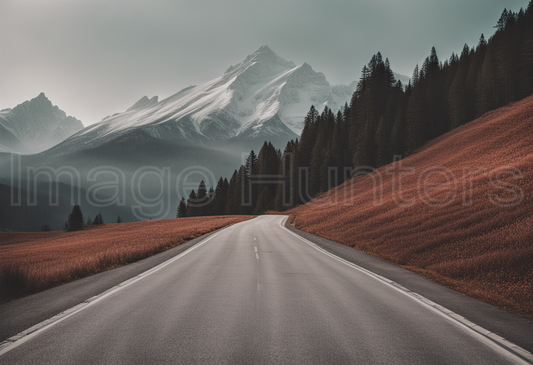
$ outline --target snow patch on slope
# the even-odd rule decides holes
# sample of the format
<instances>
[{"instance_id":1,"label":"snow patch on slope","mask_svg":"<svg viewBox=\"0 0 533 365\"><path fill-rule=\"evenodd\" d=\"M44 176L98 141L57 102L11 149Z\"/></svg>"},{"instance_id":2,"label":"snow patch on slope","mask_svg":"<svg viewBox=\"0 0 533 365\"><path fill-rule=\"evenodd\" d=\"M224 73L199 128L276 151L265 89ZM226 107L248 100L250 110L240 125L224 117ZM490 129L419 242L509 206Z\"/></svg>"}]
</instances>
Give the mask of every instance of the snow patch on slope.
<instances>
[{"instance_id":1,"label":"snow patch on slope","mask_svg":"<svg viewBox=\"0 0 533 365\"><path fill-rule=\"evenodd\" d=\"M269 138L269 136L289 139L297 137L303 128L303 120L312 104L320 110L326 105L335 111L342 107L351 97L355 85L331 87L322 73L316 72L306 63L299 66L280 57L267 46L263 46L240 63L231 67L220 77L198 86L191 86L161 101L156 97L149 99L146 95L124 112L109 117L87 128L78 134L64 145L65 150L75 150L77 145L82 145L86 148L96 146L138 128L155 138L170 138L175 141L184 140L193 142L215 140L223 140L235 137Z\"/></svg>"}]
</instances>

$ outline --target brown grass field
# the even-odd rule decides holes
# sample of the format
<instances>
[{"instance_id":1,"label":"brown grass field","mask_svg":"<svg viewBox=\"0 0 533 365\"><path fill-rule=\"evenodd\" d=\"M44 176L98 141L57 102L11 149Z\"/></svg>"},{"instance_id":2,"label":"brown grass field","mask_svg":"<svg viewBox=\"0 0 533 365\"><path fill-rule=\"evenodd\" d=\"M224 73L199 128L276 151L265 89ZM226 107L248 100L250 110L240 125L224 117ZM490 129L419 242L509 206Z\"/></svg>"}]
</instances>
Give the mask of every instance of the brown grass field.
<instances>
[{"instance_id":1,"label":"brown grass field","mask_svg":"<svg viewBox=\"0 0 533 365\"><path fill-rule=\"evenodd\" d=\"M381 168L369 175L357 177L303 206L297 207L287 213L296 215L296 227L375 255L414 271L454 289L533 319L533 96L492 112L426 144L415 154L401 161L401 166L413 169L411 175L403 175L401 181L402 199L398 193L400 187L398 175L393 179L392 171L399 171L399 161ZM383 184L373 184L376 177L381 175ZM381 201L379 185L384 187ZM432 175L430 171L445 171L446 175L437 172Z\"/></svg>"},{"instance_id":2,"label":"brown grass field","mask_svg":"<svg viewBox=\"0 0 533 365\"><path fill-rule=\"evenodd\" d=\"M212 231L252 218L251 216L199 217L164 220L157 220L132 223L108 224L86 227L83 231L71 232L9 233L0 232L0 303L9 300L48 289L55 286L113 268L140 260Z\"/></svg>"}]
</instances>

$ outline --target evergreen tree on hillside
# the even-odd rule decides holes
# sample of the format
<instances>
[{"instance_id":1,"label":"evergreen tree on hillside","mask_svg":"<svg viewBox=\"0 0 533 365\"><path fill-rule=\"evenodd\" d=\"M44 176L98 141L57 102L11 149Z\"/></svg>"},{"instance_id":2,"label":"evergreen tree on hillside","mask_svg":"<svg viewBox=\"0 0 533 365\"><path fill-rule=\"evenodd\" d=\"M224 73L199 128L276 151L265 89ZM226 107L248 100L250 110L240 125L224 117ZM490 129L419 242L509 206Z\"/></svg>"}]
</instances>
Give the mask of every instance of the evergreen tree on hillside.
<instances>
[{"instance_id":1,"label":"evergreen tree on hillside","mask_svg":"<svg viewBox=\"0 0 533 365\"><path fill-rule=\"evenodd\" d=\"M325 118L322 117L317 120L317 126L316 139L311 153L311 157L309 169L309 186L303 190L302 198L305 198L304 203L313 198L319 193L323 191L322 176L323 178L322 163L324 158L327 141L327 127Z\"/></svg>"},{"instance_id":2,"label":"evergreen tree on hillside","mask_svg":"<svg viewBox=\"0 0 533 365\"><path fill-rule=\"evenodd\" d=\"M196 192L196 205L197 207L195 208L197 217L198 216L203 216L207 215L208 211L209 199L207 189L205 184L203 180L199 183L199 184L198 188Z\"/></svg>"},{"instance_id":3,"label":"evergreen tree on hillside","mask_svg":"<svg viewBox=\"0 0 533 365\"><path fill-rule=\"evenodd\" d=\"M239 214L237 199L240 199L240 196L236 195L240 192L240 189L238 193L236 185L237 181L238 171L234 169L234 172L231 177L228 185L225 210L225 214L230 215L234 215Z\"/></svg>"},{"instance_id":4,"label":"evergreen tree on hillside","mask_svg":"<svg viewBox=\"0 0 533 365\"><path fill-rule=\"evenodd\" d=\"M524 23L522 41L520 48L521 53L520 66L520 72L519 79L521 80L520 91L521 96L525 96L533 94L533 1L531 1L524 15L522 22Z\"/></svg>"},{"instance_id":5,"label":"evergreen tree on hillside","mask_svg":"<svg viewBox=\"0 0 533 365\"><path fill-rule=\"evenodd\" d=\"M206 216L210 216L214 215L213 212L213 205L214 201L215 191L211 185L207 194L207 196L208 203L204 208L204 215Z\"/></svg>"},{"instance_id":6,"label":"evergreen tree on hillside","mask_svg":"<svg viewBox=\"0 0 533 365\"><path fill-rule=\"evenodd\" d=\"M244 189L244 193L245 201L252 204L252 206L248 207L243 206L244 211L241 213L246 214L251 214L253 210L253 205L255 205L257 201L258 193L259 195L257 182L258 174L258 157L252 149L246 160L245 166Z\"/></svg>"},{"instance_id":7,"label":"evergreen tree on hillside","mask_svg":"<svg viewBox=\"0 0 533 365\"><path fill-rule=\"evenodd\" d=\"M410 154L423 145L425 141L425 129L424 122L426 118L425 90L420 80L419 80L415 87L414 86L408 102L406 113L407 133L408 137L406 142L407 146L407 154Z\"/></svg>"},{"instance_id":8,"label":"evergreen tree on hillside","mask_svg":"<svg viewBox=\"0 0 533 365\"><path fill-rule=\"evenodd\" d=\"M282 211L287 209L289 204L295 205L295 197L296 183L294 179L296 167L295 154L298 147L298 143L292 140L287 143L282 156L279 173L283 178L282 183L277 185L275 197L275 209L278 211Z\"/></svg>"},{"instance_id":9,"label":"evergreen tree on hillside","mask_svg":"<svg viewBox=\"0 0 533 365\"><path fill-rule=\"evenodd\" d=\"M189 217L195 217L199 215L199 213L197 205L197 197L196 193L193 188L188 198L186 206L187 208L186 216Z\"/></svg>"},{"instance_id":10,"label":"evergreen tree on hillside","mask_svg":"<svg viewBox=\"0 0 533 365\"><path fill-rule=\"evenodd\" d=\"M293 171L294 176L293 177L297 184L295 194L295 198L299 204L305 200L301 197L305 197L309 186L309 170L312 153L317 135L317 126L319 117L319 113L312 105L304 121L304 126L299 143L298 149L294 155L298 168Z\"/></svg>"},{"instance_id":11,"label":"evergreen tree on hillside","mask_svg":"<svg viewBox=\"0 0 533 365\"><path fill-rule=\"evenodd\" d=\"M250 201L249 202L248 188L249 186L246 166L241 165L238 172L235 187L234 203L234 207L236 214L243 215L247 215L252 213L253 207L249 205Z\"/></svg>"},{"instance_id":12,"label":"evergreen tree on hillside","mask_svg":"<svg viewBox=\"0 0 533 365\"><path fill-rule=\"evenodd\" d=\"M75 231L80 230L83 228L84 220L82 212L80 207L78 203L76 203L73 208L67 220L67 231Z\"/></svg>"},{"instance_id":13,"label":"evergreen tree on hillside","mask_svg":"<svg viewBox=\"0 0 533 365\"><path fill-rule=\"evenodd\" d=\"M270 210L274 208L273 199L270 192L269 187L265 186L258 197L258 201L256 206L254 209L253 214L255 215L259 215L263 214L268 210Z\"/></svg>"},{"instance_id":14,"label":"evergreen tree on hillside","mask_svg":"<svg viewBox=\"0 0 533 365\"><path fill-rule=\"evenodd\" d=\"M177 218L182 218L187 217L187 208L186 203L184 198L182 197L178 205L177 214Z\"/></svg>"},{"instance_id":15,"label":"evergreen tree on hillside","mask_svg":"<svg viewBox=\"0 0 533 365\"><path fill-rule=\"evenodd\" d=\"M221 176L218 182L214 193L212 205L212 214L216 216L225 214L226 200L228 191L227 180L223 180Z\"/></svg>"},{"instance_id":16,"label":"evergreen tree on hillside","mask_svg":"<svg viewBox=\"0 0 533 365\"><path fill-rule=\"evenodd\" d=\"M268 182L273 179L277 180L277 176L279 172L281 160L281 152L274 147L269 141L269 143L265 142L262 147L258 155L258 174L259 178L258 191L262 192L265 187L268 187L271 196L274 196L276 191L276 185Z\"/></svg>"},{"instance_id":17,"label":"evergreen tree on hillside","mask_svg":"<svg viewBox=\"0 0 533 365\"><path fill-rule=\"evenodd\" d=\"M496 73L496 64L494 52L494 48L487 48L486 54L477 83L476 88L477 95L476 102L477 116L481 116L487 112L496 108L498 104L498 99Z\"/></svg>"},{"instance_id":18,"label":"evergreen tree on hillside","mask_svg":"<svg viewBox=\"0 0 533 365\"><path fill-rule=\"evenodd\" d=\"M454 129L468 122L472 117L469 106L471 102L468 97L466 85L468 73L470 65L470 60L469 56L470 52L468 45L465 44L459 61L458 68L453 81L448 98L450 115L450 128Z\"/></svg>"},{"instance_id":19,"label":"evergreen tree on hillside","mask_svg":"<svg viewBox=\"0 0 533 365\"><path fill-rule=\"evenodd\" d=\"M102 215L101 210L95 217L93 221L93 225L97 225L104 224L103 216Z\"/></svg>"}]
</instances>

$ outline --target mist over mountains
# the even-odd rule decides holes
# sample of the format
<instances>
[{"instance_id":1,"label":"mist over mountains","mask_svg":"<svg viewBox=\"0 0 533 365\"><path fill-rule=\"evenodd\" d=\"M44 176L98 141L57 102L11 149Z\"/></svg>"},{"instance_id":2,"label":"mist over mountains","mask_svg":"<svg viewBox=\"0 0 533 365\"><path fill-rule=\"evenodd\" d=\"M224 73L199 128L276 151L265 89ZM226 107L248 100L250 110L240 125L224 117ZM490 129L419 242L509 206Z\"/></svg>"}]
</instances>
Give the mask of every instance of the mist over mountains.
<instances>
[{"instance_id":1,"label":"mist over mountains","mask_svg":"<svg viewBox=\"0 0 533 365\"><path fill-rule=\"evenodd\" d=\"M61 197L64 210L76 201L81 202L91 216L101 207L107 206L96 202L110 199L114 202L107 210L129 222L150 217L173 217L179 198L184 197L203 180L207 186L215 186L219 177L229 178L237 167L241 165L252 149L258 152L266 140L282 151L288 141L300 138L305 118L312 104L320 111L326 106L334 112L341 110L350 103L356 84L331 86L323 74L315 71L307 62L299 66L280 57L267 46L263 46L240 63L229 67L222 76L198 86L190 86L163 100L155 96L144 96L125 111L106 117L102 121L84 128L76 118L69 117L42 94L14 108L0 111L0 183L4 184L5 202L9 200L10 185L22 194L22 215L26 213L24 196L38 195L43 202L56 194ZM45 187L49 178L62 182L61 192L56 193ZM150 202L157 197L164 201L164 211ZM132 214L132 206L150 207L140 214ZM39 207L29 207L37 215L45 217L47 213ZM54 219L49 222L56 230L63 223ZM76 199L72 200L72 190L69 186L81 189L75 191ZM14 223L3 226L14 228Z\"/></svg>"},{"instance_id":2,"label":"mist over mountains","mask_svg":"<svg viewBox=\"0 0 533 365\"><path fill-rule=\"evenodd\" d=\"M125 111L105 118L100 122L79 130L47 150L37 149L38 154L23 156L21 166L48 166L56 168L67 165L75 167L83 175L95 167L107 165L123 169L127 177L142 166L168 167L174 176L187 168L195 166L208 171L210 175L229 177L235 168L241 164L243 154L248 154L251 149L258 151L265 141L270 141L281 150L289 140L298 138L303 128L304 118L312 104L319 110L327 106L336 112L350 102L356 84L330 86L324 74L315 71L307 62L299 66L280 57L267 46L262 46L240 63L229 67L222 76L198 86L191 86L161 101L157 96L141 98ZM17 150L9 146L30 141L30 137L39 142L38 146L48 146L61 139L61 131L74 132L73 128L67 129L69 119L57 107L48 113L57 117L56 128L43 136L39 125L32 130L28 125L25 134L4 134L3 152L28 152L24 149ZM21 105L28 109L27 105L46 106L50 103L42 93L38 98ZM9 155L0 155L0 163L7 167ZM10 115L13 111L7 110L0 115ZM7 178L6 174L0 174L0 178ZM41 110L35 107L31 110Z\"/></svg>"}]
</instances>

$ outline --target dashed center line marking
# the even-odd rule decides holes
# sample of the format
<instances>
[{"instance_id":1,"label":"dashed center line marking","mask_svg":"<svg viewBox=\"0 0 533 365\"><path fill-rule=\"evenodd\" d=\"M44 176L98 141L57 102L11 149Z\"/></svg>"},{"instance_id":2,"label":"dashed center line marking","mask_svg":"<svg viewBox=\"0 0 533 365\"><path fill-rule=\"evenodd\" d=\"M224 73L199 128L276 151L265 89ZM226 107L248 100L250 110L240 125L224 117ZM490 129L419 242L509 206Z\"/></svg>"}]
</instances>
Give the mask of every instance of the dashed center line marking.
<instances>
[{"instance_id":1,"label":"dashed center line marking","mask_svg":"<svg viewBox=\"0 0 533 365\"><path fill-rule=\"evenodd\" d=\"M259 260L259 257L257 251L256 254L256 259Z\"/></svg>"},{"instance_id":2,"label":"dashed center line marking","mask_svg":"<svg viewBox=\"0 0 533 365\"><path fill-rule=\"evenodd\" d=\"M256 254L258 251L257 247L254 247Z\"/></svg>"}]
</instances>

